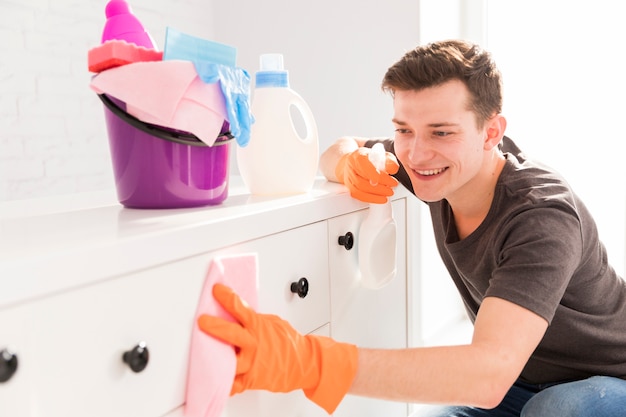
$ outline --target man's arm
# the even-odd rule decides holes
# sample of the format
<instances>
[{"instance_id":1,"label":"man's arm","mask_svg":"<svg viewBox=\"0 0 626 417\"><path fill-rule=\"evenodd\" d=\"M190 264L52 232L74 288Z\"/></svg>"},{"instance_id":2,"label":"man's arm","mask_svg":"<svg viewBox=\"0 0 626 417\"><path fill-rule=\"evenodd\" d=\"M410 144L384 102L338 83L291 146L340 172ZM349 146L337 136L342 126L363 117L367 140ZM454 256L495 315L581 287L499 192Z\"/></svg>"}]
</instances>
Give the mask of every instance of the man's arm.
<instances>
[{"instance_id":1,"label":"man's arm","mask_svg":"<svg viewBox=\"0 0 626 417\"><path fill-rule=\"evenodd\" d=\"M350 394L400 401L437 404L466 405L492 409L500 403L519 375L549 326L545 319L518 305L499 298L489 297L482 302L476 321L472 340L469 345L391 350L359 349L357 373L350 389Z\"/></svg>"},{"instance_id":2,"label":"man's arm","mask_svg":"<svg viewBox=\"0 0 626 417\"><path fill-rule=\"evenodd\" d=\"M368 139L353 137L344 137L339 139L320 156L320 169L327 180L344 184L348 189L352 197L361 201L369 203L385 204L394 193L393 188L398 185L398 180L392 176L399 171L399 165L395 156L389 152L385 152L385 170L378 170L369 159L371 149L364 146Z\"/></svg>"},{"instance_id":3,"label":"man's arm","mask_svg":"<svg viewBox=\"0 0 626 417\"><path fill-rule=\"evenodd\" d=\"M367 140L366 138L348 137L342 137L337 140L328 148L324 151L320 157L319 165L321 173L325 176L328 181L335 182L340 182L337 177L335 171L339 159L344 155L352 152L363 146Z\"/></svg>"},{"instance_id":4,"label":"man's arm","mask_svg":"<svg viewBox=\"0 0 626 417\"><path fill-rule=\"evenodd\" d=\"M351 394L399 401L472 406L492 408L498 405L517 378L546 331L548 324L545 319L526 309L500 298L488 297L483 301L476 320L472 341L469 345L391 350L359 349L357 373L350 390Z\"/></svg>"},{"instance_id":5,"label":"man's arm","mask_svg":"<svg viewBox=\"0 0 626 417\"><path fill-rule=\"evenodd\" d=\"M237 348L237 367L232 393L253 389L263 389L282 393L302 388L307 397L331 413L347 393L369 397L408 402L475 406L483 408L493 408L499 404L519 375L547 329L548 323L545 319L520 306L496 297L489 297L484 300L477 315L472 341L469 345L402 349L373 349L361 348L323 336L299 334L289 323L275 316L256 313L227 287L218 284L213 289L214 298L237 320L233 322L217 317L203 315L197 320L201 330Z\"/></svg>"}]
</instances>

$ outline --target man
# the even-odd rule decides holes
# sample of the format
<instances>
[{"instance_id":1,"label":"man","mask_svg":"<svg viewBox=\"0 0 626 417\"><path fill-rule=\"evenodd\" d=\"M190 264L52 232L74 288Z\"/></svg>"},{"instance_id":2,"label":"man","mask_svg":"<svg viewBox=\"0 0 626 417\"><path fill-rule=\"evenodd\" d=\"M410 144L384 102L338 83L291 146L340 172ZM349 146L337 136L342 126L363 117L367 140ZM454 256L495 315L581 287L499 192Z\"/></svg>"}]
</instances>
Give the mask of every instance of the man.
<instances>
[{"instance_id":1,"label":"man","mask_svg":"<svg viewBox=\"0 0 626 417\"><path fill-rule=\"evenodd\" d=\"M247 308L227 287L216 286L215 297L239 322L228 323L203 315L198 324L206 332L238 347L238 367L233 392L254 389L285 391L302 388L307 396L331 413L346 393L392 400L447 405L436 411L436 416L626 416L626 284L607 263L605 248L599 240L594 221L584 205L556 172L527 158L505 134L506 121L502 114L501 76L488 53L464 41L443 41L419 47L409 52L386 72L382 88L393 95L395 136L393 140L340 139L323 154L319 165L327 179L344 183L354 197L367 202L385 202L399 181L430 207L437 247L475 325L472 340L469 345L391 350L365 349L316 336L301 336L276 316L259 315ZM387 150L386 172L378 172L368 161L369 146L382 141Z\"/></svg>"}]
</instances>

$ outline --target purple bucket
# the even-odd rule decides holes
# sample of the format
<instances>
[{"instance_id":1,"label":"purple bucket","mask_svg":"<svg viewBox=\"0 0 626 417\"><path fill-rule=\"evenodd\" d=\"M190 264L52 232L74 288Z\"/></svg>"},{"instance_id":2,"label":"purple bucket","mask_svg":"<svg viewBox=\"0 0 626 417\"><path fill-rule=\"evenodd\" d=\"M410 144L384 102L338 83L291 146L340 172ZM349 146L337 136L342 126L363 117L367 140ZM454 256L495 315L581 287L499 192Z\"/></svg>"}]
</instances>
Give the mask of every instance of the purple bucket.
<instances>
[{"instance_id":1,"label":"purple bucket","mask_svg":"<svg viewBox=\"0 0 626 417\"><path fill-rule=\"evenodd\" d=\"M233 137L228 130L229 124L225 121L220 135L213 146L208 146L192 134L173 130L145 123L127 113L122 102L104 95L99 95L105 106L105 115L118 199L121 204L130 208L185 208L219 204L228 197L229 147Z\"/></svg>"}]
</instances>

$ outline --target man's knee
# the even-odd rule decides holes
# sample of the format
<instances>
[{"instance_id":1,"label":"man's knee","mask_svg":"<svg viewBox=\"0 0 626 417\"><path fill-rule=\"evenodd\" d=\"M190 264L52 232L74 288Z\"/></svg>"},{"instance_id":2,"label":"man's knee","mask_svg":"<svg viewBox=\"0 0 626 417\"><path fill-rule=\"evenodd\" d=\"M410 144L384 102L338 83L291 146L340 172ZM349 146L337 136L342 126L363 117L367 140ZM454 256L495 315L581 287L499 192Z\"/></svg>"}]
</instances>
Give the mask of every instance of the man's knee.
<instances>
[{"instance_id":1,"label":"man's knee","mask_svg":"<svg viewBox=\"0 0 626 417\"><path fill-rule=\"evenodd\" d=\"M608 417L621 415L613 413L619 410L623 411L626 406L626 381L615 378L598 376L584 380L561 384L548 388L534 395L527 403L522 410L521 417L545 417L557 415L564 417L595 416L604 416Z\"/></svg>"}]
</instances>

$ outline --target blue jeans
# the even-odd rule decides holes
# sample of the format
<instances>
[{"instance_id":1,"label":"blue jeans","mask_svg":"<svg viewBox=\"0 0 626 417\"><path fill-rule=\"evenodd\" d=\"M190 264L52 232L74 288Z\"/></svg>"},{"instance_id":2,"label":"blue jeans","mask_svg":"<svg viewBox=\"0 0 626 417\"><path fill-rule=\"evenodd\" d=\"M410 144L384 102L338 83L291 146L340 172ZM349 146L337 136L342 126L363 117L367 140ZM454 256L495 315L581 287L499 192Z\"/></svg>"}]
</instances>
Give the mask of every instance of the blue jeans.
<instances>
[{"instance_id":1,"label":"blue jeans","mask_svg":"<svg viewBox=\"0 0 626 417\"><path fill-rule=\"evenodd\" d=\"M499 406L493 409L484 409L469 407L455 406L431 408L424 412L416 414L421 417L568 417L626 417L626 380L610 377L597 376L584 380L566 383L543 385L533 385L518 381L511 388Z\"/></svg>"}]
</instances>

